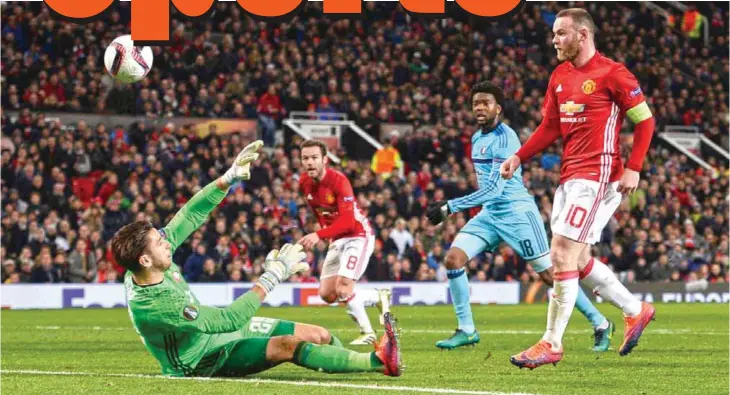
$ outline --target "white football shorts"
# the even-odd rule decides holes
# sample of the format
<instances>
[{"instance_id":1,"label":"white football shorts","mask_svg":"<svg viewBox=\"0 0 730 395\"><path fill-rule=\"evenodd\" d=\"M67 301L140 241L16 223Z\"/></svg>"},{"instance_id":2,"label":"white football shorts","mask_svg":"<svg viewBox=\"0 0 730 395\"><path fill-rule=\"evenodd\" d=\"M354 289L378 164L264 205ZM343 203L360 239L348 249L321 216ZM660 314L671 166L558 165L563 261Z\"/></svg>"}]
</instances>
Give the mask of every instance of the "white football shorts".
<instances>
[{"instance_id":1,"label":"white football shorts","mask_svg":"<svg viewBox=\"0 0 730 395\"><path fill-rule=\"evenodd\" d=\"M371 256L374 250L375 240L374 234L366 237L355 237L338 239L331 243L324 261L319 279L323 279L337 275L358 281L367 268Z\"/></svg>"},{"instance_id":2,"label":"white football shorts","mask_svg":"<svg viewBox=\"0 0 730 395\"><path fill-rule=\"evenodd\" d=\"M572 179L559 186L555 194L551 219L551 229L554 234L558 234L580 243L593 244L597 243L600 239L602 231L622 201L622 194L617 191L618 182L608 183L600 183L595 181L580 179Z\"/></svg>"}]
</instances>

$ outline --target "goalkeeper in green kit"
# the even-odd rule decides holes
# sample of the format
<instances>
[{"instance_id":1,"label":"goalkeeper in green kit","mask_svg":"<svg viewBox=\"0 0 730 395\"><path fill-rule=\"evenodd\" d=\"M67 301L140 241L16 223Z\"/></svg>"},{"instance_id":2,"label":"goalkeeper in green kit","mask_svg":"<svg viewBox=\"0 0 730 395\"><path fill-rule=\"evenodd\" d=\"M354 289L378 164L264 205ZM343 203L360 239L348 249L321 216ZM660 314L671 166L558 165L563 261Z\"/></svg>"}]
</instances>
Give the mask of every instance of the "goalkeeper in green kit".
<instances>
[{"instance_id":1,"label":"goalkeeper in green kit","mask_svg":"<svg viewBox=\"0 0 730 395\"><path fill-rule=\"evenodd\" d=\"M385 333L373 353L360 353L343 348L338 339L322 327L254 316L269 292L292 275L307 270L306 256L300 245L287 244L267 254L263 273L253 288L224 309L201 305L172 260L172 253L186 238L207 220L208 216L222 201L233 183L250 178L250 164L257 159L262 142L257 141L245 147L224 175L195 194L163 229L155 229L150 222L138 221L125 226L116 233L111 244L115 260L128 270L124 279L130 319L147 349L160 363L164 376L243 376L263 371L284 362L290 362L309 369L330 373L381 372L389 376L400 376L402 372L398 331L393 317L384 305Z\"/></svg>"}]
</instances>

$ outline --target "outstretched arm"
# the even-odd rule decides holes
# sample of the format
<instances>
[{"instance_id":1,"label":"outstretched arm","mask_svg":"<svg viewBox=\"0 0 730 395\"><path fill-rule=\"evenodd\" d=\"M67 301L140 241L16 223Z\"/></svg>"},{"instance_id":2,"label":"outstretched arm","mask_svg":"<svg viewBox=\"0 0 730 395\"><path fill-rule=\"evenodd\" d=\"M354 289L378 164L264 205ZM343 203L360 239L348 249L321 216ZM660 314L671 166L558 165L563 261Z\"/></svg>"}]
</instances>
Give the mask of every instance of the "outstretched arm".
<instances>
[{"instance_id":1,"label":"outstretched arm","mask_svg":"<svg viewBox=\"0 0 730 395\"><path fill-rule=\"evenodd\" d=\"M499 159L495 158L493 161L493 166L488 181L488 183L478 190L467 195L447 201L449 214L459 212L474 207L481 206L490 199L499 196L502 192L507 181L500 176L500 166L504 159Z\"/></svg>"},{"instance_id":2,"label":"outstretched arm","mask_svg":"<svg viewBox=\"0 0 730 395\"><path fill-rule=\"evenodd\" d=\"M258 150L263 146L263 142L259 140L246 146L238 155L230 169L221 177L206 186L192 197L176 214L170 222L162 230L163 235L170 243L173 251L193 232L205 222L210 214L225 198L230 187L236 182L250 179L250 164L258 158Z\"/></svg>"},{"instance_id":3,"label":"outstretched arm","mask_svg":"<svg viewBox=\"0 0 730 395\"><path fill-rule=\"evenodd\" d=\"M306 257L300 245L285 244L280 251L274 250L267 255L264 266L265 270L252 290L247 292L238 298L230 305L224 308L211 307L191 302L187 295L167 288L162 290L163 294L158 295L155 300L164 300L163 308L157 311L156 317L152 317L152 324L157 326L161 329L181 329L186 331L213 334L218 333L227 333L239 330L253 317L260 307L262 302L274 287L294 274L300 273L309 268Z\"/></svg>"},{"instance_id":4,"label":"outstretched arm","mask_svg":"<svg viewBox=\"0 0 730 395\"><path fill-rule=\"evenodd\" d=\"M162 230L163 234L171 244L173 251L192 233L202 225L207 219L209 215L223 200L226 196L230 185L220 178L209 184L197 193L180 209L169 223Z\"/></svg>"},{"instance_id":5,"label":"outstretched arm","mask_svg":"<svg viewBox=\"0 0 730 395\"><path fill-rule=\"evenodd\" d=\"M179 320L179 324L186 330L211 334L220 333L227 333L239 330L253 317L260 307L265 295L261 288L257 286L250 291L246 293L237 299L230 305L224 308L219 308L201 305L197 306L190 305L182 306L181 311L182 320Z\"/></svg>"}]
</instances>

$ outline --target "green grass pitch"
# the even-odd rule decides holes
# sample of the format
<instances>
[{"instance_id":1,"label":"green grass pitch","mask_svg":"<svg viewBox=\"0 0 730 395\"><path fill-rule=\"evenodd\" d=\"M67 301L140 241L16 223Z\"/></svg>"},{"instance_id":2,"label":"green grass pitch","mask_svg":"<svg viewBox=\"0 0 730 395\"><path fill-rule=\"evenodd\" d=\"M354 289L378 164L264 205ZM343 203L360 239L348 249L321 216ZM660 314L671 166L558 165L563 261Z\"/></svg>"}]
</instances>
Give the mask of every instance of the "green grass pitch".
<instances>
[{"instance_id":1,"label":"green grass pitch","mask_svg":"<svg viewBox=\"0 0 730 395\"><path fill-rule=\"evenodd\" d=\"M728 394L728 304L657 304L657 321L652 323L631 356L620 357L616 351L623 335L623 324L619 310L602 303L598 308L618 324L611 351L600 355L590 351L592 332L587 321L576 311L567 330L565 342L566 356L556 367L549 365L533 370L519 369L509 364L509 357L535 343L544 329L546 305L474 306L474 316L483 339L477 347L442 352L433 346L436 341L449 335L456 325L452 306L394 306L392 310L403 330L402 342L406 371L401 378L391 378L376 374L327 375L286 364L250 378L218 380L162 378L155 360L146 351L131 326L126 310L79 309L48 311L3 311L1 317L2 392L10 394L90 393L149 394L275 394L296 393L319 394L400 393L513 394L661 394ZM317 324L328 328L344 341L352 340L358 333L343 309L323 307L263 308L259 315ZM376 312L371 309L371 319L377 324ZM372 351L370 347L355 347L362 351Z\"/></svg>"}]
</instances>

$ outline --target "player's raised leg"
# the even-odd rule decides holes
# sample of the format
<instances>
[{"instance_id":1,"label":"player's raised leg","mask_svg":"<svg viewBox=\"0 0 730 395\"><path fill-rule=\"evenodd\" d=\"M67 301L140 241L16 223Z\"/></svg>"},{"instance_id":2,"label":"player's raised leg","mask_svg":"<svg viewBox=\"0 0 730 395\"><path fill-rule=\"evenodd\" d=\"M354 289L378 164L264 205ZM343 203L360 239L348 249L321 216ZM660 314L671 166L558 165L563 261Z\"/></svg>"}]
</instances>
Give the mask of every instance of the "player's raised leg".
<instances>
[{"instance_id":1,"label":"player's raised leg","mask_svg":"<svg viewBox=\"0 0 730 395\"><path fill-rule=\"evenodd\" d=\"M586 247L582 253L579 261L581 270L580 275L583 282L597 294L615 306L621 309L624 315L624 322L625 326L623 343L619 348L619 354L624 356L631 352L633 348L637 346L640 338L644 330L655 316L655 309L650 303L643 303L626 288L618 279L611 269L601 262L591 257L590 248Z\"/></svg>"},{"instance_id":2,"label":"player's raised leg","mask_svg":"<svg viewBox=\"0 0 730 395\"><path fill-rule=\"evenodd\" d=\"M578 219L577 214L574 221L568 220L566 224L583 225L583 229L577 240L585 241L588 245L581 252L578 262L582 280L596 293L623 311L625 324L624 340L619 349L619 354L625 356L636 346L646 326L654 319L656 309L650 304L641 302L622 284L611 270L602 263L591 258L589 246L598 242L601 232L623 199L623 195L618 190L618 182L603 184L583 180L573 182L568 188L589 191L599 191L595 194L602 197L595 200L594 210L589 210L586 220ZM566 233L573 231L565 229ZM576 201L580 202L580 195Z\"/></svg>"}]
</instances>

